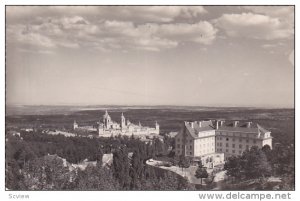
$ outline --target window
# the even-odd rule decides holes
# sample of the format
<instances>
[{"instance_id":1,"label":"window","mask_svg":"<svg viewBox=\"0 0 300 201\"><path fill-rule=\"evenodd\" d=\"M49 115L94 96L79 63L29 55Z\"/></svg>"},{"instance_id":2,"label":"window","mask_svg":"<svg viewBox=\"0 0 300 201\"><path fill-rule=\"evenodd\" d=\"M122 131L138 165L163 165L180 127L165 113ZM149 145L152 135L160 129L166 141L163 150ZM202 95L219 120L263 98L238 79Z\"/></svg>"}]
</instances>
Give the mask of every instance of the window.
<instances>
[{"instance_id":1,"label":"window","mask_svg":"<svg viewBox=\"0 0 300 201\"><path fill-rule=\"evenodd\" d=\"M222 146L222 142L218 143L221 145L219 146Z\"/></svg>"},{"instance_id":2,"label":"window","mask_svg":"<svg viewBox=\"0 0 300 201\"><path fill-rule=\"evenodd\" d=\"M235 150L232 150L232 153L235 153Z\"/></svg>"},{"instance_id":3,"label":"window","mask_svg":"<svg viewBox=\"0 0 300 201\"><path fill-rule=\"evenodd\" d=\"M242 142L242 138L241 139L240 137L239 142Z\"/></svg>"},{"instance_id":4,"label":"window","mask_svg":"<svg viewBox=\"0 0 300 201\"><path fill-rule=\"evenodd\" d=\"M192 149L192 145L190 145L190 149Z\"/></svg>"},{"instance_id":5,"label":"window","mask_svg":"<svg viewBox=\"0 0 300 201\"><path fill-rule=\"evenodd\" d=\"M228 143L226 143L226 147L229 147Z\"/></svg>"},{"instance_id":6,"label":"window","mask_svg":"<svg viewBox=\"0 0 300 201\"><path fill-rule=\"evenodd\" d=\"M256 140L253 140L253 143L256 144Z\"/></svg>"},{"instance_id":7,"label":"window","mask_svg":"<svg viewBox=\"0 0 300 201\"><path fill-rule=\"evenodd\" d=\"M226 141L229 141L229 138L226 138Z\"/></svg>"},{"instance_id":8,"label":"window","mask_svg":"<svg viewBox=\"0 0 300 201\"><path fill-rule=\"evenodd\" d=\"M232 148L235 148L235 144L232 144Z\"/></svg>"},{"instance_id":9,"label":"window","mask_svg":"<svg viewBox=\"0 0 300 201\"><path fill-rule=\"evenodd\" d=\"M233 138L232 141L235 142L235 138Z\"/></svg>"},{"instance_id":10,"label":"window","mask_svg":"<svg viewBox=\"0 0 300 201\"><path fill-rule=\"evenodd\" d=\"M192 155L192 152L190 152L190 155Z\"/></svg>"},{"instance_id":11,"label":"window","mask_svg":"<svg viewBox=\"0 0 300 201\"><path fill-rule=\"evenodd\" d=\"M177 141L180 142L180 138L178 138Z\"/></svg>"},{"instance_id":12,"label":"window","mask_svg":"<svg viewBox=\"0 0 300 201\"><path fill-rule=\"evenodd\" d=\"M192 140L190 140L190 143L192 143Z\"/></svg>"},{"instance_id":13,"label":"window","mask_svg":"<svg viewBox=\"0 0 300 201\"><path fill-rule=\"evenodd\" d=\"M226 153L228 153L228 149L226 149Z\"/></svg>"},{"instance_id":14,"label":"window","mask_svg":"<svg viewBox=\"0 0 300 201\"><path fill-rule=\"evenodd\" d=\"M180 148L180 144L179 145L178 143L177 148Z\"/></svg>"},{"instance_id":15,"label":"window","mask_svg":"<svg viewBox=\"0 0 300 201\"><path fill-rule=\"evenodd\" d=\"M218 150L220 150L220 152L222 152L222 148Z\"/></svg>"},{"instance_id":16,"label":"window","mask_svg":"<svg viewBox=\"0 0 300 201\"><path fill-rule=\"evenodd\" d=\"M249 141L250 140L246 139L246 143L249 143Z\"/></svg>"},{"instance_id":17,"label":"window","mask_svg":"<svg viewBox=\"0 0 300 201\"><path fill-rule=\"evenodd\" d=\"M184 148L184 145L182 145L182 148Z\"/></svg>"},{"instance_id":18,"label":"window","mask_svg":"<svg viewBox=\"0 0 300 201\"><path fill-rule=\"evenodd\" d=\"M239 144L239 148L241 149L242 148L242 144Z\"/></svg>"}]
</instances>

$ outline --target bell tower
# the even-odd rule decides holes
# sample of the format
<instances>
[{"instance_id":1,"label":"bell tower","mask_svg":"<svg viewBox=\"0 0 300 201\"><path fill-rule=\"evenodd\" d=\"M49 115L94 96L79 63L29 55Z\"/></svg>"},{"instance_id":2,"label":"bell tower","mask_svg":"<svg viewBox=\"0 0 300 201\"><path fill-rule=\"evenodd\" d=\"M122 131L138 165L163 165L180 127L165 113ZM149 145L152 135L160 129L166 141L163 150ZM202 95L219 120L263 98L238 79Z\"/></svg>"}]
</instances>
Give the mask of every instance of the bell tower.
<instances>
[{"instance_id":1,"label":"bell tower","mask_svg":"<svg viewBox=\"0 0 300 201\"><path fill-rule=\"evenodd\" d=\"M103 118L104 127L107 129L109 129L111 125L111 118L108 113L106 109L105 115L104 113Z\"/></svg>"}]
</instances>

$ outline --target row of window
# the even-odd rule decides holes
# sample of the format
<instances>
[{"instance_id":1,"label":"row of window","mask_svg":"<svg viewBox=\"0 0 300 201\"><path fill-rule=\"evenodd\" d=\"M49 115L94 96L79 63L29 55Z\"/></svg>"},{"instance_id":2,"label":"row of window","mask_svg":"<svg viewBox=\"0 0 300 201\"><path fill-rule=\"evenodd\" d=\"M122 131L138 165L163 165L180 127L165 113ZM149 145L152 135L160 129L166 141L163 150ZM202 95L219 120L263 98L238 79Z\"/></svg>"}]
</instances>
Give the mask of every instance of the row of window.
<instances>
[{"instance_id":1,"label":"row of window","mask_svg":"<svg viewBox=\"0 0 300 201\"><path fill-rule=\"evenodd\" d=\"M249 136L249 134L235 133L220 132L217 132L216 135L224 135L222 136L226 135L224 136L240 137L245 137L249 138L251 134Z\"/></svg>"},{"instance_id":2,"label":"row of window","mask_svg":"<svg viewBox=\"0 0 300 201\"><path fill-rule=\"evenodd\" d=\"M213 141L210 145L210 143L204 144L199 144L198 146L199 148L203 147L207 147L214 146L215 145ZM180 148L180 145L182 144L177 144L177 148ZM192 145L190 145L189 146L192 150ZM183 149L184 145L184 143L182 146Z\"/></svg>"},{"instance_id":3,"label":"row of window","mask_svg":"<svg viewBox=\"0 0 300 201\"><path fill-rule=\"evenodd\" d=\"M238 139L234 138L228 138L224 138L226 141L230 141L230 140L231 139L231 141L232 141L234 142ZM211 138L205 138L200 141L212 141L215 139ZM223 140L223 138L224 137L216 137L216 140ZM184 139L182 139L178 138L177 141L178 142L182 141L183 143L184 141ZM243 142L243 139L242 138L238 138L239 142ZM187 140L187 144L189 141L189 143L193 143L193 140ZM245 139L245 140L248 144L249 140L249 139ZM256 143L257 142L254 138L253 141L253 143Z\"/></svg>"},{"instance_id":4,"label":"row of window","mask_svg":"<svg viewBox=\"0 0 300 201\"><path fill-rule=\"evenodd\" d=\"M218 151L216 152L223 152L223 149L221 148L216 150ZM232 154L233 154L237 153L236 150L231 150ZM229 153L229 150L227 149L225 149L225 153ZM242 152L240 149L238 152L240 154L242 154Z\"/></svg>"},{"instance_id":5,"label":"row of window","mask_svg":"<svg viewBox=\"0 0 300 201\"><path fill-rule=\"evenodd\" d=\"M215 143L218 144L216 145L222 147L223 146L222 142L218 143L219 142ZM243 145L241 144L239 144L239 148L242 149L243 147ZM237 147L235 145L237 144L232 144L232 148L233 148ZM229 145L227 142L225 146L228 147L229 147ZM246 147L249 147L249 145L246 145Z\"/></svg>"},{"instance_id":6,"label":"row of window","mask_svg":"<svg viewBox=\"0 0 300 201\"><path fill-rule=\"evenodd\" d=\"M221 140L224 138L220 137L216 137L216 140ZM241 138L239 138L239 142L243 142L243 139ZM234 143L236 140L236 138L231 138ZM244 140L247 142L245 143L249 143L249 139ZM255 144L257 142L254 138L253 143ZM228 140L229 142L230 138L225 138L227 142Z\"/></svg>"}]
</instances>

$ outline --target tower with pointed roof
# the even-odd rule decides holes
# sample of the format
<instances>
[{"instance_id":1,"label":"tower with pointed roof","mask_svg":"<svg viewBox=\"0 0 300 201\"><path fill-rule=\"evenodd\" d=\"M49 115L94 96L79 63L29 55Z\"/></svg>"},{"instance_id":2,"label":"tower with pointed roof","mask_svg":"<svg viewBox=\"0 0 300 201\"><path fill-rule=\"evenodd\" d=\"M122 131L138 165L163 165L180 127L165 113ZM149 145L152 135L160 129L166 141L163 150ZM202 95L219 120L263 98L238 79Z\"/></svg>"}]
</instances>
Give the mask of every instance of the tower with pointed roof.
<instances>
[{"instance_id":1,"label":"tower with pointed roof","mask_svg":"<svg viewBox=\"0 0 300 201\"><path fill-rule=\"evenodd\" d=\"M109 129L111 125L111 118L107 111L107 109L104 115L103 114L103 119L104 127L107 129Z\"/></svg>"}]
</instances>

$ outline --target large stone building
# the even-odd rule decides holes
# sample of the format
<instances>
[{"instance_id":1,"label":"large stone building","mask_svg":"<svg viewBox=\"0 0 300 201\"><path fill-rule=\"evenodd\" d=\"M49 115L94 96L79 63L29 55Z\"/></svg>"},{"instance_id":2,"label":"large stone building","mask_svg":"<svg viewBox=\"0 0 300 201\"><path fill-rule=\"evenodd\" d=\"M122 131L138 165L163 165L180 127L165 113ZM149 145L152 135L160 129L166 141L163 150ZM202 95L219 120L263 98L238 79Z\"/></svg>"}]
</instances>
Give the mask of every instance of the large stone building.
<instances>
[{"instance_id":1,"label":"large stone building","mask_svg":"<svg viewBox=\"0 0 300 201\"><path fill-rule=\"evenodd\" d=\"M258 124L254 124L250 122L242 123L236 121L228 123L224 121L216 121L208 120L210 121L188 122L184 122L184 125L182 129L175 137L175 154L189 156L195 158L200 158L205 163L210 162L215 165L224 162L228 157L233 156L241 155L243 151L247 150L253 146L263 147L265 145L269 145L272 149L272 138L270 132Z\"/></svg>"},{"instance_id":2,"label":"large stone building","mask_svg":"<svg viewBox=\"0 0 300 201\"><path fill-rule=\"evenodd\" d=\"M94 130L97 131L98 135L101 136L106 136L110 137L112 135L123 135L148 136L159 135L159 125L156 121L155 123L155 127L148 127L142 126L140 121L138 125L132 123L127 119L126 121L125 115L124 117L123 112L120 117L120 123L113 121L107 111L106 111L103 117L102 121L97 122L95 126L78 126L78 124L74 121L73 125L73 129L75 130L80 129L92 131Z\"/></svg>"}]
</instances>

